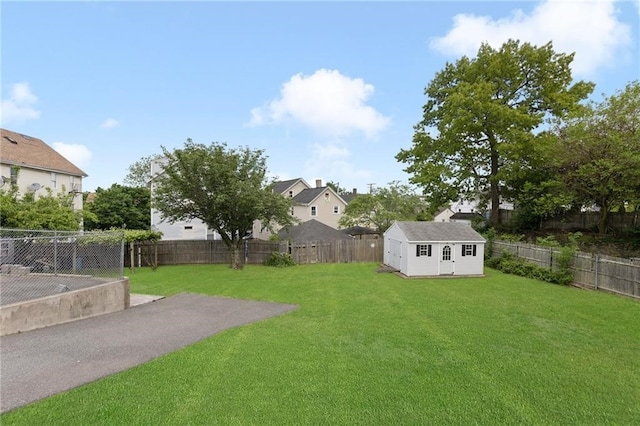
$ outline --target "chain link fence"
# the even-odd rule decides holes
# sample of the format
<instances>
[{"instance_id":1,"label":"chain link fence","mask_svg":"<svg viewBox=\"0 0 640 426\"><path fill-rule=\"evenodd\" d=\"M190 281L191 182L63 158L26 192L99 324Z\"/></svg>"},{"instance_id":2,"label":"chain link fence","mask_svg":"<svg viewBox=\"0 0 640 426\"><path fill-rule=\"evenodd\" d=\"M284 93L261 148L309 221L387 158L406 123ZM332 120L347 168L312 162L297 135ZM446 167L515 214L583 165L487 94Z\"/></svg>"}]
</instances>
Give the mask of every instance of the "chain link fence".
<instances>
[{"instance_id":1,"label":"chain link fence","mask_svg":"<svg viewBox=\"0 0 640 426\"><path fill-rule=\"evenodd\" d=\"M0 229L0 306L102 284L124 276L124 231L77 232L12 229Z\"/></svg>"}]
</instances>

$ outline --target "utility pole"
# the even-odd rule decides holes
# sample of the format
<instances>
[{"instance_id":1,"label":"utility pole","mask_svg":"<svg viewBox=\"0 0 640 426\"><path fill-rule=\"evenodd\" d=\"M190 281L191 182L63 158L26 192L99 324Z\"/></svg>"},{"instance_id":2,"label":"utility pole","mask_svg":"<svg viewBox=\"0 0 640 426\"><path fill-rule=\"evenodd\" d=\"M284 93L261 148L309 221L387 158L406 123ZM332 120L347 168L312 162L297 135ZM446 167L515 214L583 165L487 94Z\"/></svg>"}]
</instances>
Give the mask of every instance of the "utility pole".
<instances>
[{"instance_id":1,"label":"utility pole","mask_svg":"<svg viewBox=\"0 0 640 426\"><path fill-rule=\"evenodd\" d=\"M373 189L373 186L376 184L374 183L370 183L366 185L369 187L369 194L371 194Z\"/></svg>"}]
</instances>

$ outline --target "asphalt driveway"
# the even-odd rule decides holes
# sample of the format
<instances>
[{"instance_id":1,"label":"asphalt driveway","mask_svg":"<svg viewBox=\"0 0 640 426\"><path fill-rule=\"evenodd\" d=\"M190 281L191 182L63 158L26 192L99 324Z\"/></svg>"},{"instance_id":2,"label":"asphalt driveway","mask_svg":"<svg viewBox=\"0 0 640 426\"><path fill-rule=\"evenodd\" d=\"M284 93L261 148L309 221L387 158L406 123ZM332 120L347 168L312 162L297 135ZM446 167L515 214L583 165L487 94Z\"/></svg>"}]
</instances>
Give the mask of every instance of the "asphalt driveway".
<instances>
[{"instance_id":1,"label":"asphalt driveway","mask_svg":"<svg viewBox=\"0 0 640 426\"><path fill-rule=\"evenodd\" d=\"M153 302L144 304L119 312L31 331L2 337L0 341L0 412L5 412L143 363L191 344L227 329L283 314L297 308L293 305L225 298L184 293Z\"/></svg>"}]
</instances>

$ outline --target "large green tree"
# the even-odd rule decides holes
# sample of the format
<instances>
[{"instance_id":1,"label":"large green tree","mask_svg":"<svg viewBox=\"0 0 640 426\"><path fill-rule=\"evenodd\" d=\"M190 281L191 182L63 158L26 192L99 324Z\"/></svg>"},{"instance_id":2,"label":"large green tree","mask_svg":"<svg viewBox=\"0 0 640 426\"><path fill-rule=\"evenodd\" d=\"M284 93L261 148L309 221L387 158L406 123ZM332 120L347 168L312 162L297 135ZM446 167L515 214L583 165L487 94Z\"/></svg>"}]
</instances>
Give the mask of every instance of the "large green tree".
<instances>
[{"instance_id":1,"label":"large green tree","mask_svg":"<svg viewBox=\"0 0 640 426\"><path fill-rule=\"evenodd\" d=\"M370 227L376 230L379 234L383 234L396 220L417 220L427 210L427 206L420 197L410 185L403 184L398 181L389 182L387 187L374 188L371 193L359 195L349 202L339 223L341 227L361 226Z\"/></svg>"},{"instance_id":2,"label":"large green tree","mask_svg":"<svg viewBox=\"0 0 640 426\"><path fill-rule=\"evenodd\" d=\"M423 118L415 127L412 147L399 153L396 158L407 165L405 170L413 175L409 181L422 187L431 204L442 205L450 201L462 198L472 199L485 197L491 207L491 222L495 225L499 223L499 207L502 190L519 170L535 167L540 151L548 149L538 131L547 118L566 115L591 93L594 84L581 81L573 84L570 65L574 55L554 52L551 42L540 47L510 39L497 50L483 43L475 58L463 57L454 63L447 63L442 71L438 72L424 91L428 99L423 109Z\"/></svg>"},{"instance_id":3,"label":"large green tree","mask_svg":"<svg viewBox=\"0 0 640 426\"><path fill-rule=\"evenodd\" d=\"M100 229L105 230L113 228L119 228L126 224L127 229L146 230L150 229L151 214L150 199L150 190L146 187L130 187L117 184L114 184L108 189L97 188L94 199L90 202L85 202L85 210L92 212L95 216L90 219L85 220L85 229L90 230Z\"/></svg>"},{"instance_id":4,"label":"large green tree","mask_svg":"<svg viewBox=\"0 0 640 426\"><path fill-rule=\"evenodd\" d=\"M188 139L184 147L171 152L163 147L163 152L166 159L163 172L153 179L152 204L161 214L163 218L170 221L200 219L212 229L219 233L231 252L231 266L236 269L242 268L241 251L244 237L252 231L254 221L258 220L264 224L276 223L283 226L292 223L289 199L273 192L273 182L269 182L266 177L266 158L262 150L252 150L248 148L232 149L221 143L213 143L209 145L198 144Z\"/></svg>"},{"instance_id":5,"label":"large green tree","mask_svg":"<svg viewBox=\"0 0 640 426\"><path fill-rule=\"evenodd\" d=\"M598 229L601 234L606 233L609 213L615 208L627 205L637 205L640 201L640 81L634 81L613 95L606 97L599 103L591 103L578 111L568 120L556 128L559 139L557 157L560 161L561 181L569 191L573 192L579 206L586 207L598 206L600 212Z\"/></svg>"}]
</instances>

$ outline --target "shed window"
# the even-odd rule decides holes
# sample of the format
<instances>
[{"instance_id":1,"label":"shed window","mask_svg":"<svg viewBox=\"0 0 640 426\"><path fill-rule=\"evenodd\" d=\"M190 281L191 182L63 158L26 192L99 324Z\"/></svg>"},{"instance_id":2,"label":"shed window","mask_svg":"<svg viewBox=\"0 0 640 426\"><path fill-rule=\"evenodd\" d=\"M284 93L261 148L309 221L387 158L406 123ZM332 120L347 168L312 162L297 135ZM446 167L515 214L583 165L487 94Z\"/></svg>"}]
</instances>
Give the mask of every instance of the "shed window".
<instances>
[{"instance_id":1,"label":"shed window","mask_svg":"<svg viewBox=\"0 0 640 426\"><path fill-rule=\"evenodd\" d=\"M462 247L462 256L476 256L477 251L476 246L475 244L463 244Z\"/></svg>"},{"instance_id":2,"label":"shed window","mask_svg":"<svg viewBox=\"0 0 640 426\"><path fill-rule=\"evenodd\" d=\"M419 245L416 245L416 257L425 256L431 257L432 253L432 245L421 244L417 244Z\"/></svg>"}]
</instances>

